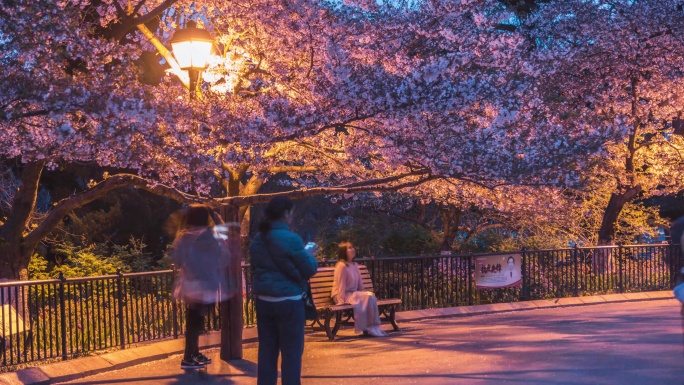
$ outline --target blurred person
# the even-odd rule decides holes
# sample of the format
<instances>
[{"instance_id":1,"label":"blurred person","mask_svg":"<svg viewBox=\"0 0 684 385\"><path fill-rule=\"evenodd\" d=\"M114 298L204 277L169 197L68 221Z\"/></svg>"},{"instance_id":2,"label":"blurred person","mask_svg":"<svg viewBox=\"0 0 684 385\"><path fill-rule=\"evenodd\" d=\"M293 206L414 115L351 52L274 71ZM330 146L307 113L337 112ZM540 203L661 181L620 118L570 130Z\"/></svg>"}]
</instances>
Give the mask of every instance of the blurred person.
<instances>
[{"instance_id":1,"label":"blurred person","mask_svg":"<svg viewBox=\"0 0 684 385\"><path fill-rule=\"evenodd\" d=\"M670 228L670 244L676 244L683 245L682 238L684 234L684 216L676 219L671 223Z\"/></svg>"},{"instance_id":2,"label":"blurred person","mask_svg":"<svg viewBox=\"0 0 684 385\"><path fill-rule=\"evenodd\" d=\"M684 217L679 217L671 223L670 230L670 244L679 244L679 251L681 253L668 261L673 266L680 266L682 259L681 255L684 254ZM675 298L681 302L680 313L682 321L682 333L684 336L684 267L680 267L678 274L675 268L673 273L676 273L677 278L674 285L673 293Z\"/></svg>"},{"instance_id":3,"label":"blurred person","mask_svg":"<svg viewBox=\"0 0 684 385\"><path fill-rule=\"evenodd\" d=\"M335 267L331 296L336 305L347 303L353 306L355 331L358 333L363 332L368 332L371 336L378 337L389 335L380 328L379 310L374 292L365 290L358 265L354 260L356 253L354 246L351 242L344 242L339 244L337 253L338 261Z\"/></svg>"},{"instance_id":4,"label":"blurred person","mask_svg":"<svg viewBox=\"0 0 684 385\"><path fill-rule=\"evenodd\" d=\"M675 266L681 265L675 262L682 261L681 255L684 255L684 217L679 217L671 223L670 230L670 243L679 245L678 251L682 254L670 262ZM684 316L684 267L681 266L675 282L674 293L675 297L683 304L681 311L682 316Z\"/></svg>"},{"instance_id":5,"label":"blurred person","mask_svg":"<svg viewBox=\"0 0 684 385\"><path fill-rule=\"evenodd\" d=\"M212 361L199 351L199 337L204 325L204 320L209 304L226 300L235 294L235 282L230 282L229 270L231 254L224 236L218 236L215 225L223 221L207 205L193 205L170 218L176 222L177 234L169 253L171 260L179 270L175 280L174 297L184 302L186 306L186 317L185 350L181 365L182 369L198 369L203 368Z\"/></svg>"},{"instance_id":6,"label":"blurred person","mask_svg":"<svg viewBox=\"0 0 684 385\"><path fill-rule=\"evenodd\" d=\"M674 287L673 292L674 296L680 303L680 313L682 325L682 333L684 336L684 267L681 267L677 276ZM684 253L684 244L682 247Z\"/></svg>"},{"instance_id":7,"label":"blurred person","mask_svg":"<svg viewBox=\"0 0 684 385\"><path fill-rule=\"evenodd\" d=\"M253 278L252 289L256 299L256 307L258 338L258 352L257 385L276 385L278 376L278 357L281 356L282 385L299 385L301 381L301 370L304 345L305 313L303 295L307 289L308 281L317 271L318 264L314 256L315 248L306 249L302 239L289 229L292 222L294 205L288 197L277 196L270 201L264 211L264 218L259 226L259 231L249 248Z\"/></svg>"}]
</instances>

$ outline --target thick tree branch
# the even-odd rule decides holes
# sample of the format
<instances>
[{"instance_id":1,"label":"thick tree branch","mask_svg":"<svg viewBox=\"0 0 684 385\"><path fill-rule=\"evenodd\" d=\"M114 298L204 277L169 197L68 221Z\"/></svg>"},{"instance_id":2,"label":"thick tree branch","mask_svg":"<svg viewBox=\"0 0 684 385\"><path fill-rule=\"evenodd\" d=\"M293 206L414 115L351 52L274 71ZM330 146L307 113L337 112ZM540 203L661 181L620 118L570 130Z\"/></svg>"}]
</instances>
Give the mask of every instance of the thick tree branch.
<instances>
[{"instance_id":1,"label":"thick tree branch","mask_svg":"<svg viewBox=\"0 0 684 385\"><path fill-rule=\"evenodd\" d=\"M263 184L263 180L258 177L258 173L253 174L242 187L240 191L240 196L248 196L256 194ZM248 213L249 205L240 206L239 213L239 220L242 224L244 218ZM248 230L245 231L248 232Z\"/></svg>"},{"instance_id":2,"label":"thick tree branch","mask_svg":"<svg viewBox=\"0 0 684 385\"><path fill-rule=\"evenodd\" d=\"M354 188L372 185L385 184L403 179L412 176L418 176L423 175L430 174L430 170L424 169L422 170L414 171L394 176L379 179L375 179L366 181L358 182L340 186L342 188ZM437 177L433 178L428 179L437 179Z\"/></svg>"},{"instance_id":3,"label":"thick tree branch","mask_svg":"<svg viewBox=\"0 0 684 385\"><path fill-rule=\"evenodd\" d=\"M263 181L255 174L247 181L240 192L240 196L248 196L256 194L263 184Z\"/></svg>"},{"instance_id":4,"label":"thick tree branch","mask_svg":"<svg viewBox=\"0 0 684 385\"><path fill-rule=\"evenodd\" d=\"M367 185L352 187L325 187L305 189L292 191L267 194L257 194L250 196L231 197L216 199L212 202L228 205L238 206L265 203L276 196L286 196L292 199L299 199L317 195L336 194L351 194L365 192L389 192L417 186L431 180L440 179L436 176L429 175L420 179L408 182L400 183L392 186L382 185L380 183L374 184L369 180Z\"/></svg>"},{"instance_id":5,"label":"thick tree branch","mask_svg":"<svg viewBox=\"0 0 684 385\"><path fill-rule=\"evenodd\" d=\"M168 186L154 183L132 174L120 174L114 175L100 182L87 190L60 201L56 205L39 225L25 237L27 244L37 244L43 238L70 212L104 196L111 191L124 187L132 187L145 190L186 204L197 203L202 203L217 207L224 205L242 206L268 202L273 196L283 195L295 199L324 194L347 194L365 192L382 192L397 191L405 188L414 187L430 180L439 179L426 171L408 173L397 176L372 180L336 187L326 187L306 189L270 194L256 194L245 196L232 196L214 199L187 194ZM387 184L409 177L422 176L420 179L392 185ZM254 192L260 183L252 183L250 187L255 190L243 192Z\"/></svg>"},{"instance_id":6,"label":"thick tree branch","mask_svg":"<svg viewBox=\"0 0 684 385\"><path fill-rule=\"evenodd\" d=\"M228 179L226 179L220 171L221 170L214 170L213 174L219 181L222 186L227 192L229 188L229 183Z\"/></svg>"},{"instance_id":7,"label":"thick tree branch","mask_svg":"<svg viewBox=\"0 0 684 385\"><path fill-rule=\"evenodd\" d=\"M499 223L494 223L496 224L488 224L480 226L479 225L472 229L468 228L464 230L468 233L467 234L462 243L465 244L469 242L474 236L484 231L503 227L503 224Z\"/></svg>"},{"instance_id":8,"label":"thick tree branch","mask_svg":"<svg viewBox=\"0 0 684 385\"><path fill-rule=\"evenodd\" d=\"M153 193L157 195L167 197L183 203L209 203L210 199L187 194L173 188L159 184L155 184L143 178L130 174L118 174L105 179L89 189L59 201L42 222L32 231L26 237L26 244L38 243L43 238L70 212L91 202L104 196L111 191L124 187L133 187L145 190Z\"/></svg>"},{"instance_id":9,"label":"thick tree branch","mask_svg":"<svg viewBox=\"0 0 684 385\"><path fill-rule=\"evenodd\" d=\"M326 153L326 152L309 143L303 142L298 144L306 148L323 156L329 160L337 164L343 168L344 169L348 169L341 161ZM361 177L362 176L352 170L348 170L357 177Z\"/></svg>"},{"instance_id":10,"label":"thick tree branch","mask_svg":"<svg viewBox=\"0 0 684 385\"><path fill-rule=\"evenodd\" d=\"M190 86L189 78L186 72L180 68L172 53L159 41L152 31L150 31L144 23L138 23L136 26L138 29L158 51L164 58L171 68L172 71L188 90ZM175 2L178 0L168 0L166 2Z\"/></svg>"},{"instance_id":11,"label":"thick tree branch","mask_svg":"<svg viewBox=\"0 0 684 385\"><path fill-rule=\"evenodd\" d=\"M7 113L0 115L0 119L8 121L12 121L19 120L26 118L38 116L44 116L49 114L55 110L47 110L43 109L41 110L37 110L24 113L17 114L13 112L8 119Z\"/></svg>"},{"instance_id":12,"label":"thick tree branch","mask_svg":"<svg viewBox=\"0 0 684 385\"><path fill-rule=\"evenodd\" d=\"M136 26L142 25L157 17L179 0L166 0L154 9L147 13L147 14L135 17L133 16L134 10L129 8L126 15L122 15L123 23L116 28L112 33L113 38L120 41L130 30Z\"/></svg>"},{"instance_id":13,"label":"thick tree branch","mask_svg":"<svg viewBox=\"0 0 684 385\"><path fill-rule=\"evenodd\" d=\"M268 169L268 172L272 173L287 172L313 172L322 170L318 167L312 166L276 166Z\"/></svg>"},{"instance_id":14,"label":"thick tree branch","mask_svg":"<svg viewBox=\"0 0 684 385\"><path fill-rule=\"evenodd\" d=\"M341 122L329 124L319 127L304 127L289 135L284 136L274 137L271 140L271 142L280 142L293 141L303 136L305 132L310 131L306 136L315 136L324 132L331 129L339 130L340 128L348 125L353 122L362 121L376 116L382 112L377 110L376 112L359 116L358 115L354 117Z\"/></svg>"},{"instance_id":15,"label":"thick tree branch","mask_svg":"<svg viewBox=\"0 0 684 385\"><path fill-rule=\"evenodd\" d=\"M244 175L245 175L249 168L248 164L243 163L239 165L236 169L230 171L231 178L236 181L240 181Z\"/></svg>"},{"instance_id":16,"label":"thick tree branch","mask_svg":"<svg viewBox=\"0 0 684 385\"><path fill-rule=\"evenodd\" d=\"M333 151L326 149L321 149L320 147L307 142L290 141L285 143L280 146L275 147L267 152L266 156L275 157L283 148L296 146L303 147L309 150L319 154L338 165L343 169L349 169L344 163L332 156L327 153ZM300 166L303 168L300 170L291 170L294 171L298 171L302 172L309 171L320 171L320 168L310 169L303 169L308 166ZM288 172L284 170L278 171L272 171L280 167L276 165L276 167L269 169L269 172ZM357 173L350 171L354 176L361 178L362 176ZM295 166L281 166L284 167L297 167Z\"/></svg>"}]
</instances>

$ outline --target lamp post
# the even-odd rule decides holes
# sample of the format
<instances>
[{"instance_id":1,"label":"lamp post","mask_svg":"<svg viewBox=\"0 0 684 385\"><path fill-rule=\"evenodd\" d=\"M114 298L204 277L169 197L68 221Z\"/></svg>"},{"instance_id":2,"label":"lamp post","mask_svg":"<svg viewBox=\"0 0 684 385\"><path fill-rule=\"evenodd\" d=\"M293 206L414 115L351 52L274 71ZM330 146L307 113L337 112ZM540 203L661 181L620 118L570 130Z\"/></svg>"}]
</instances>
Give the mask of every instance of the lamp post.
<instances>
[{"instance_id":1,"label":"lamp post","mask_svg":"<svg viewBox=\"0 0 684 385\"><path fill-rule=\"evenodd\" d=\"M201 73L207 66L212 51L214 39L208 31L197 27L194 21L187 22L186 28L176 31L170 42L173 53L180 68L187 71L189 75L190 99L196 99L199 92L197 86L201 78ZM243 327L242 310L243 302L240 293L227 300L224 299L220 305L221 317L221 347L220 358L225 360L242 358L242 331ZM241 264L241 258L236 257L240 254L235 251L229 269L230 277L239 289L242 283ZM237 222L237 210L223 207L223 218L230 222ZM237 248L235 242L239 240L239 229L236 235L234 231L229 236L231 251L239 250L239 243Z\"/></svg>"},{"instance_id":2,"label":"lamp post","mask_svg":"<svg viewBox=\"0 0 684 385\"><path fill-rule=\"evenodd\" d=\"M211 54L214 39L208 31L204 29L197 28L195 21L189 21L185 28L176 31L170 42L171 44L173 53L181 69L188 71L189 77L189 86L191 99L195 99L197 95L197 85L199 82L202 71L207 67L209 58Z\"/></svg>"}]
</instances>

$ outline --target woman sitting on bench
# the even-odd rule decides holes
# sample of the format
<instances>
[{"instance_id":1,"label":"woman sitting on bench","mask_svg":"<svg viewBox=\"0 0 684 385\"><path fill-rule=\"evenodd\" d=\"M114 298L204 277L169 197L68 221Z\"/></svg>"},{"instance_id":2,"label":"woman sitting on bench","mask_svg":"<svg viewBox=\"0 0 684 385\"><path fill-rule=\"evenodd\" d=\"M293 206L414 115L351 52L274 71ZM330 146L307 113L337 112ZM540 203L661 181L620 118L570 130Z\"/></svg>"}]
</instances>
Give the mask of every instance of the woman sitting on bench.
<instances>
[{"instance_id":1,"label":"woman sitting on bench","mask_svg":"<svg viewBox=\"0 0 684 385\"><path fill-rule=\"evenodd\" d=\"M338 261L335 268L331 296L336 305L347 303L353 306L355 331L358 333L366 331L372 336L378 337L387 336L388 334L380 329L380 321L377 300L373 292L365 291L359 268L357 263L353 261L356 253L353 245L349 242L342 242L338 248Z\"/></svg>"}]
</instances>

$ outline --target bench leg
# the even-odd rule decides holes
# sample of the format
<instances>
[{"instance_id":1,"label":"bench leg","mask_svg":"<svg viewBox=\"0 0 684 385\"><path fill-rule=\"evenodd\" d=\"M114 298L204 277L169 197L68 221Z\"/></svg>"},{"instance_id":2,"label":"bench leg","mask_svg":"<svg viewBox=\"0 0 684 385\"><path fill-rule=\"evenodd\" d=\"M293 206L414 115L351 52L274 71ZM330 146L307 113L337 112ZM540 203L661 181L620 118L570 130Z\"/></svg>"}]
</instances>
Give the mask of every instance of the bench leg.
<instances>
[{"instance_id":1,"label":"bench leg","mask_svg":"<svg viewBox=\"0 0 684 385\"><path fill-rule=\"evenodd\" d=\"M333 338L335 337L340 327L342 322L341 317L342 319L342 312L336 312L335 315L335 320L336 318L335 325L333 328L332 333Z\"/></svg>"},{"instance_id":2,"label":"bench leg","mask_svg":"<svg viewBox=\"0 0 684 385\"><path fill-rule=\"evenodd\" d=\"M353 310L346 310L342 312L341 313L341 317L346 316L346 319L345 319L340 322L347 323L352 319L354 315Z\"/></svg>"},{"instance_id":3,"label":"bench leg","mask_svg":"<svg viewBox=\"0 0 684 385\"><path fill-rule=\"evenodd\" d=\"M326 332L326 334L331 341L334 340L334 335L331 330L330 323L331 318L333 313L328 310L326 310L324 314L324 319L323 326Z\"/></svg>"},{"instance_id":4,"label":"bench leg","mask_svg":"<svg viewBox=\"0 0 684 385\"><path fill-rule=\"evenodd\" d=\"M307 326L309 326L313 329L315 329L317 324L319 328L324 326L322 322L322 311L319 311L316 319L311 321L311 323Z\"/></svg>"},{"instance_id":5,"label":"bench leg","mask_svg":"<svg viewBox=\"0 0 684 385\"><path fill-rule=\"evenodd\" d=\"M395 306L391 306L390 310L389 319L392 325L394 330L398 332L399 328L396 322L395 317L396 309L395 311Z\"/></svg>"}]
</instances>

